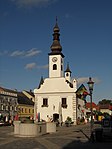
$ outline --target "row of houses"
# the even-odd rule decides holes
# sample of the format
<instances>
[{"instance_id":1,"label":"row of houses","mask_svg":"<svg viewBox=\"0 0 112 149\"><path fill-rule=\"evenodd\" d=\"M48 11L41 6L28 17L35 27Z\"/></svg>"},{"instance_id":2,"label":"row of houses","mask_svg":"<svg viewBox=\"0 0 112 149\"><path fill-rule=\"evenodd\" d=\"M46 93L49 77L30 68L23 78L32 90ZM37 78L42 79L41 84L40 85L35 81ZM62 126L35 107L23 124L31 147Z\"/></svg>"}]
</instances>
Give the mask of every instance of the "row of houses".
<instances>
[{"instance_id":1,"label":"row of houses","mask_svg":"<svg viewBox=\"0 0 112 149\"><path fill-rule=\"evenodd\" d=\"M25 91L25 90L21 92L19 92L16 90L8 89L1 87L0 88L0 119L3 119L5 121L14 120L16 117L16 119L22 117L34 117L34 95L32 91Z\"/></svg>"},{"instance_id":2,"label":"row of houses","mask_svg":"<svg viewBox=\"0 0 112 149\"><path fill-rule=\"evenodd\" d=\"M93 101L92 105L92 109L94 113L96 111L101 113L98 115L105 113L106 113L111 116L112 114L112 105L108 103L109 104L95 104ZM89 102L87 104L86 102L86 107L89 111L90 109L91 103Z\"/></svg>"},{"instance_id":3,"label":"row of houses","mask_svg":"<svg viewBox=\"0 0 112 149\"><path fill-rule=\"evenodd\" d=\"M13 120L17 118L31 118L33 119L35 115L36 117L35 111L34 100L35 102L34 94L31 90L29 91L24 90L21 92L16 91L18 90L5 89L7 88L0 87L0 120L3 119L5 120L3 121L9 121L10 119ZM76 95L78 95L77 100L77 119L84 119L88 117L89 119L91 103L86 101L84 98L81 98L82 96L82 92L84 93L86 91L86 87L85 89L84 85L80 85L82 86L78 88L77 93L81 93ZM92 106L93 113L97 114L96 113L96 112L105 113L109 113L107 114L112 115L112 105L108 104L95 104L93 101ZM38 114L38 110L37 108L37 112ZM83 86L83 90L82 88ZM80 94L80 98L79 97Z\"/></svg>"}]
</instances>

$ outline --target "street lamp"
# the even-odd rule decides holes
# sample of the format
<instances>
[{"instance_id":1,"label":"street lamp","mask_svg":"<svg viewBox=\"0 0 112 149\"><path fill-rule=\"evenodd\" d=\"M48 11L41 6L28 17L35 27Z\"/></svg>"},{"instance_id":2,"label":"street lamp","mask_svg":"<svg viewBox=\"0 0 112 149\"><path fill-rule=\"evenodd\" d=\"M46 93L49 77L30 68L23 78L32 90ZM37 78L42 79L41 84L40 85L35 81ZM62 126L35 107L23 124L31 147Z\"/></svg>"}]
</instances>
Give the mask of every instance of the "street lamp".
<instances>
[{"instance_id":1,"label":"street lamp","mask_svg":"<svg viewBox=\"0 0 112 149\"><path fill-rule=\"evenodd\" d=\"M93 124L93 115L92 102L92 95L94 83L91 78L90 76L88 83L87 81L87 83L89 88L90 96L90 105L91 117L90 126L90 130L91 134L90 135L92 134Z\"/></svg>"}]
</instances>

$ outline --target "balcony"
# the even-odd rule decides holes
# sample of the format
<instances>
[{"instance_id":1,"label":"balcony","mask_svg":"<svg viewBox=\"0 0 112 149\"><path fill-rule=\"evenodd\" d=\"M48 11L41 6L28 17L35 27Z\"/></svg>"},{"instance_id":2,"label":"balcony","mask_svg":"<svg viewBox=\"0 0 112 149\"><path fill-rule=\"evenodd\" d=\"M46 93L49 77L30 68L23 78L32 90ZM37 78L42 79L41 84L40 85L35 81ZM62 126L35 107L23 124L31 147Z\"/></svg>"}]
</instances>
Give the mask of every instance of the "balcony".
<instances>
[{"instance_id":1,"label":"balcony","mask_svg":"<svg viewBox=\"0 0 112 149\"><path fill-rule=\"evenodd\" d=\"M64 108L67 108L67 104L62 104L60 105Z\"/></svg>"}]
</instances>

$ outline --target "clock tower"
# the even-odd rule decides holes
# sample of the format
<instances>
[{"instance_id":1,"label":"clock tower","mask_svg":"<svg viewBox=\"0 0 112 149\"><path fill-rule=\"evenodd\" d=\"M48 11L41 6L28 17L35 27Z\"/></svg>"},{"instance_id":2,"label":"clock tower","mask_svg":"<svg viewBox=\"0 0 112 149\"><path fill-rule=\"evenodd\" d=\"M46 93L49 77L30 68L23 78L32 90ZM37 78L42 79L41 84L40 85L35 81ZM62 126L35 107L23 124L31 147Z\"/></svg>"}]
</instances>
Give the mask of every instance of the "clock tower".
<instances>
[{"instance_id":1,"label":"clock tower","mask_svg":"<svg viewBox=\"0 0 112 149\"><path fill-rule=\"evenodd\" d=\"M62 46L61 48L60 41L59 36L60 36L59 32L60 30L57 23L57 19L56 18L56 23L53 30L54 34L53 32L53 42L51 46L51 52L47 55L49 55L49 78L52 78L63 77L64 73L64 67L63 69L64 63L63 65L64 60L64 56L61 51L62 51Z\"/></svg>"},{"instance_id":2,"label":"clock tower","mask_svg":"<svg viewBox=\"0 0 112 149\"><path fill-rule=\"evenodd\" d=\"M64 69L64 56L62 52L62 47L60 43L60 30L58 26L57 19L55 25L53 29L53 41L51 45L49 55L48 53L49 63L49 76L46 78L45 79L41 78L39 86L34 90L35 100L35 121L37 121L37 119L36 115L40 114L39 115L39 119L38 120L42 119L46 121L48 121L48 117L53 119L55 121L59 120L60 124L63 122L65 122L68 116L71 118L75 125L77 121L77 101L78 99L76 98L77 82L75 79L72 82L71 75L71 71L68 63L65 72Z\"/></svg>"}]
</instances>

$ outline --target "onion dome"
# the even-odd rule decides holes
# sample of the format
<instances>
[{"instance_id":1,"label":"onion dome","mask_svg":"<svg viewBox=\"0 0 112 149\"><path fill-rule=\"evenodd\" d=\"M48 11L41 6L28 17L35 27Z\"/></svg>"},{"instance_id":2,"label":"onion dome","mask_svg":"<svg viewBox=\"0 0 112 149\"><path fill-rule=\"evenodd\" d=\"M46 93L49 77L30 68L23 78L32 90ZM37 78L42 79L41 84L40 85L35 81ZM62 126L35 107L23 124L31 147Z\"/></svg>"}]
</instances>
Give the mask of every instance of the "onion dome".
<instances>
[{"instance_id":1,"label":"onion dome","mask_svg":"<svg viewBox=\"0 0 112 149\"><path fill-rule=\"evenodd\" d=\"M53 42L50 48L51 48L51 53L49 53L50 55L61 54L63 58L65 56L61 53L62 49L62 46L60 44L60 38L59 40L60 32L59 34L60 30L58 26L57 19L56 17L56 23L53 29L53 33L54 31L53 36Z\"/></svg>"}]
</instances>

